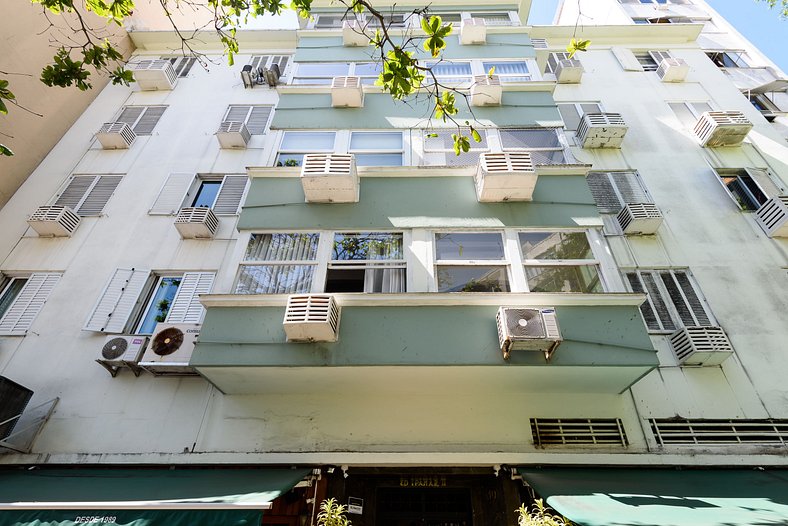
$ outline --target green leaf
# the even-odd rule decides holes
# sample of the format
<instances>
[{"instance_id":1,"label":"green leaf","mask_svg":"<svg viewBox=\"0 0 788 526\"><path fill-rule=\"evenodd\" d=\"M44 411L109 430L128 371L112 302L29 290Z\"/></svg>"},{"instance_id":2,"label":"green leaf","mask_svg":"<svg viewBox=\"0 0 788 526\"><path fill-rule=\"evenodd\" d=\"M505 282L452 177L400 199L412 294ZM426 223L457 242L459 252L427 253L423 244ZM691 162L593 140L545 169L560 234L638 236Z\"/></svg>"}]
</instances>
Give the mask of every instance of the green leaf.
<instances>
[{"instance_id":1,"label":"green leaf","mask_svg":"<svg viewBox=\"0 0 788 526\"><path fill-rule=\"evenodd\" d=\"M421 26L423 31L428 35L432 34L431 28L429 24L429 21L425 18L427 17L422 17L421 20Z\"/></svg>"},{"instance_id":2,"label":"green leaf","mask_svg":"<svg viewBox=\"0 0 788 526\"><path fill-rule=\"evenodd\" d=\"M479 133L475 128L471 127L470 132L471 130L471 134L475 142L480 143L481 141L481 137Z\"/></svg>"},{"instance_id":3,"label":"green leaf","mask_svg":"<svg viewBox=\"0 0 788 526\"><path fill-rule=\"evenodd\" d=\"M9 113L8 112L7 107L5 104L1 99L0 101L0 113L5 114Z\"/></svg>"},{"instance_id":4,"label":"green leaf","mask_svg":"<svg viewBox=\"0 0 788 526\"><path fill-rule=\"evenodd\" d=\"M494 75L495 71L495 66L492 66L488 71L487 73L488 77L492 77Z\"/></svg>"},{"instance_id":5,"label":"green leaf","mask_svg":"<svg viewBox=\"0 0 788 526\"><path fill-rule=\"evenodd\" d=\"M586 51L590 43L590 40L579 40L572 38L569 45L567 46L566 51L569 52L569 58L572 58L577 51Z\"/></svg>"},{"instance_id":6,"label":"green leaf","mask_svg":"<svg viewBox=\"0 0 788 526\"><path fill-rule=\"evenodd\" d=\"M429 34L435 35L441 27L442 20L440 16L434 15L436 16L431 16L430 21L430 28L431 30Z\"/></svg>"},{"instance_id":7,"label":"green leaf","mask_svg":"<svg viewBox=\"0 0 788 526\"><path fill-rule=\"evenodd\" d=\"M12 150L11 150L3 144L0 143L0 155L7 156L13 156L14 154Z\"/></svg>"}]
</instances>

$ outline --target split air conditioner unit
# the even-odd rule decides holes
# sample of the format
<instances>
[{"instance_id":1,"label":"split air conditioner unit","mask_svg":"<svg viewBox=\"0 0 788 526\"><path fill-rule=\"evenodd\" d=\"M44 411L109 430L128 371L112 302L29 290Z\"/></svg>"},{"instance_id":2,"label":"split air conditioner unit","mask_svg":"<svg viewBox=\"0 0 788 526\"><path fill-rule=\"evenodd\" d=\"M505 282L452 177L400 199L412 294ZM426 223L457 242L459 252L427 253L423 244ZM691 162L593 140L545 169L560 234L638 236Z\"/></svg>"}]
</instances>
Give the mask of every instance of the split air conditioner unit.
<instances>
[{"instance_id":1,"label":"split air conditioner unit","mask_svg":"<svg viewBox=\"0 0 788 526\"><path fill-rule=\"evenodd\" d=\"M756 220L769 237L788 237L788 195L783 195L774 197L765 202L756 212Z\"/></svg>"},{"instance_id":2,"label":"split air conditioner unit","mask_svg":"<svg viewBox=\"0 0 788 526\"><path fill-rule=\"evenodd\" d=\"M139 363L140 367L157 376L174 376L193 375L197 374L189 364L201 326L200 324L180 324L158 323L155 328L148 345Z\"/></svg>"},{"instance_id":3,"label":"split air conditioner unit","mask_svg":"<svg viewBox=\"0 0 788 526\"><path fill-rule=\"evenodd\" d=\"M358 202L359 196L359 179L356 168L354 155L350 154L306 154L303 160L301 172L301 180L306 202L323 203L343 203Z\"/></svg>"},{"instance_id":4,"label":"split air conditioner unit","mask_svg":"<svg viewBox=\"0 0 788 526\"><path fill-rule=\"evenodd\" d=\"M246 148L251 138L251 135L244 122L230 121L223 121L215 134L222 149L242 149Z\"/></svg>"},{"instance_id":5,"label":"split air conditioner unit","mask_svg":"<svg viewBox=\"0 0 788 526\"><path fill-rule=\"evenodd\" d=\"M523 307L500 307L496 317L500 347L505 359L509 359L511 351L542 351L548 361L555 350L560 344L562 339L554 308L544 307L527 308Z\"/></svg>"},{"instance_id":6,"label":"split air conditioner unit","mask_svg":"<svg viewBox=\"0 0 788 526\"><path fill-rule=\"evenodd\" d=\"M129 148L136 138L136 135L132 129L127 123L119 122L114 122L110 123L104 123L95 136L101 144L103 149L125 149Z\"/></svg>"},{"instance_id":7,"label":"split air conditioner unit","mask_svg":"<svg viewBox=\"0 0 788 526\"><path fill-rule=\"evenodd\" d=\"M275 87L279 82L281 76L281 72L280 68L278 64L273 63L270 68L262 68L262 76L265 82L271 87Z\"/></svg>"},{"instance_id":8,"label":"split air conditioner unit","mask_svg":"<svg viewBox=\"0 0 788 526\"><path fill-rule=\"evenodd\" d=\"M578 126L576 134L583 148L620 148L624 138L628 130L628 127L620 114L616 113L585 113Z\"/></svg>"},{"instance_id":9,"label":"split air conditioner unit","mask_svg":"<svg viewBox=\"0 0 788 526\"><path fill-rule=\"evenodd\" d=\"M211 208L205 207L189 207L181 209L175 219L174 225L183 239L212 239L215 235L218 228L219 220Z\"/></svg>"},{"instance_id":10,"label":"split air conditioner unit","mask_svg":"<svg viewBox=\"0 0 788 526\"><path fill-rule=\"evenodd\" d=\"M686 78L689 72L689 66L683 59L673 58L666 58L661 61L656 72L660 79L664 82L683 82Z\"/></svg>"},{"instance_id":11,"label":"split air conditioner unit","mask_svg":"<svg viewBox=\"0 0 788 526\"><path fill-rule=\"evenodd\" d=\"M28 218L28 224L42 237L70 237L78 227L81 220L80 216L68 207L62 206L41 206Z\"/></svg>"},{"instance_id":12,"label":"split air conditioner unit","mask_svg":"<svg viewBox=\"0 0 788 526\"><path fill-rule=\"evenodd\" d=\"M474 83L472 84L470 93L472 106L496 106L501 104L503 91L499 75L484 75L478 75L474 76Z\"/></svg>"},{"instance_id":13,"label":"split air conditioner unit","mask_svg":"<svg viewBox=\"0 0 788 526\"><path fill-rule=\"evenodd\" d=\"M484 19L480 18L463 18L460 27L460 43L464 45L483 44L486 42L486 25Z\"/></svg>"},{"instance_id":14,"label":"split air conditioner unit","mask_svg":"<svg viewBox=\"0 0 788 526\"><path fill-rule=\"evenodd\" d=\"M261 73L259 69L249 64L243 66L241 73L241 78L245 88L252 88L256 85L261 82Z\"/></svg>"},{"instance_id":15,"label":"split air conditioner unit","mask_svg":"<svg viewBox=\"0 0 788 526\"><path fill-rule=\"evenodd\" d=\"M722 364L733 352L733 348L722 328L711 326L690 326L678 330L670 336L670 344L675 355L681 365L694 366L712 366Z\"/></svg>"},{"instance_id":16,"label":"split air conditioner unit","mask_svg":"<svg viewBox=\"0 0 788 526\"><path fill-rule=\"evenodd\" d=\"M478 168L475 180L478 202L530 201L537 181L537 175L530 154L526 152L507 152L503 153L484 153L480 155Z\"/></svg>"},{"instance_id":17,"label":"split air conditioner unit","mask_svg":"<svg viewBox=\"0 0 788 526\"><path fill-rule=\"evenodd\" d=\"M331 88L332 107L363 107L363 90L360 76L341 76L333 78Z\"/></svg>"},{"instance_id":18,"label":"split air conditioner unit","mask_svg":"<svg viewBox=\"0 0 788 526\"><path fill-rule=\"evenodd\" d=\"M177 75L172 65L169 60L158 59L156 60L143 60L133 64L131 68L134 78L141 90L172 90L177 82Z\"/></svg>"},{"instance_id":19,"label":"split air conditioner unit","mask_svg":"<svg viewBox=\"0 0 788 526\"><path fill-rule=\"evenodd\" d=\"M115 377L120 369L124 368L128 368L132 370L137 377L141 372L137 365L145 349L149 337L141 335L112 335L106 337L104 344L96 361L101 365L114 377Z\"/></svg>"},{"instance_id":20,"label":"split air conditioner unit","mask_svg":"<svg viewBox=\"0 0 788 526\"><path fill-rule=\"evenodd\" d=\"M657 206L651 203L636 203L634 204L627 204L618 214L617 219L624 234L631 235L638 235L655 234L659 228L663 221L663 217Z\"/></svg>"},{"instance_id":21,"label":"split air conditioner unit","mask_svg":"<svg viewBox=\"0 0 788 526\"><path fill-rule=\"evenodd\" d=\"M291 295L288 299L283 325L288 342L332 342L337 341L340 316L340 310L332 294L313 294L311 295Z\"/></svg>"},{"instance_id":22,"label":"split air conditioner unit","mask_svg":"<svg viewBox=\"0 0 788 526\"><path fill-rule=\"evenodd\" d=\"M707 147L714 147L737 146L741 144L749 132L753 128L753 124L739 111L722 111L718 112L705 112L701 115L694 128L694 132L702 146Z\"/></svg>"}]
</instances>

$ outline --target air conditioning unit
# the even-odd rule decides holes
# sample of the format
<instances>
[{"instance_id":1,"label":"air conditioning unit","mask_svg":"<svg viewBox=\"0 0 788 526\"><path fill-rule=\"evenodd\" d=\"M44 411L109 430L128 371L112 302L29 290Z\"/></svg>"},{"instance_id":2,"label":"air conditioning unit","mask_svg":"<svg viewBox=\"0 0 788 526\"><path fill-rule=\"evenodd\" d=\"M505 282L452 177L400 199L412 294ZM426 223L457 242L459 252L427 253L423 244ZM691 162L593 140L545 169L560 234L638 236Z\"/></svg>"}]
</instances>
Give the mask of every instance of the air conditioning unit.
<instances>
[{"instance_id":1,"label":"air conditioning unit","mask_svg":"<svg viewBox=\"0 0 788 526\"><path fill-rule=\"evenodd\" d=\"M156 59L158 60L143 60L135 63L131 69L133 72L134 78L141 90L172 90L177 82L177 75L172 65L169 60Z\"/></svg>"},{"instance_id":2,"label":"air conditioning unit","mask_svg":"<svg viewBox=\"0 0 788 526\"><path fill-rule=\"evenodd\" d=\"M189 364L194 348L195 341L199 334L201 326L200 324L179 324L157 323L148 345L139 363L140 367L157 376L173 375L193 375L197 374Z\"/></svg>"},{"instance_id":3,"label":"air conditioning unit","mask_svg":"<svg viewBox=\"0 0 788 526\"><path fill-rule=\"evenodd\" d=\"M70 237L79 225L81 218L73 210L68 207L62 206L41 206L28 218L28 223L41 237Z\"/></svg>"},{"instance_id":4,"label":"air conditioning unit","mask_svg":"<svg viewBox=\"0 0 788 526\"><path fill-rule=\"evenodd\" d=\"M291 295L288 299L283 325L288 342L312 342L316 341L333 342L337 340L338 335L340 312L333 295L327 294L314 294L310 295Z\"/></svg>"},{"instance_id":5,"label":"air conditioning unit","mask_svg":"<svg viewBox=\"0 0 788 526\"><path fill-rule=\"evenodd\" d=\"M261 79L261 73L259 69L249 64L243 66L241 73L241 78L245 88L252 88L256 85L262 82Z\"/></svg>"},{"instance_id":6,"label":"air conditioning unit","mask_svg":"<svg viewBox=\"0 0 788 526\"><path fill-rule=\"evenodd\" d=\"M719 365L733 353L733 348L722 328L711 326L690 326L678 330L670 336L670 343L674 353L681 365L693 366L708 366Z\"/></svg>"},{"instance_id":7,"label":"air conditioning unit","mask_svg":"<svg viewBox=\"0 0 788 526\"><path fill-rule=\"evenodd\" d=\"M500 307L496 317L500 347L504 358L508 360L512 350L542 351L548 361L555 350L560 344L562 339L557 320L555 309L546 307L527 308L521 307Z\"/></svg>"},{"instance_id":8,"label":"air conditioning unit","mask_svg":"<svg viewBox=\"0 0 788 526\"><path fill-rule=\"evenodd\" d=\"M0 441L10 436L19 420L18 416L24 412L28 404L34 393L33 391L0 375Z\"/></svg>"},{"instance_id":9,"label":"air conditioning unit","mask_svg":"<svg viewBox=\"0 0 788 526\"><path fill-rule=\"evenodd\" d=\"M475 180L477 193L478 202L530 201L537 181L537 175L530 154L526 152L506 152L504 153L484 153L480 155L478 168Z\"/></svg>"},{"instance_id":10,"label":"air conditioning unit","mask_svg":"<svg viewBox=\"0 0 788 526\"><path fill-rule=\"evenodd\" d=\"M331 88L332 107L363 107L363 89L360 77L354 76L333 77Z\"/></svg>"},{"instance_id":11,"label":"air conditioning unit","mask_svg":"<svg viewBox=\"0 0 788 526\"><path fill-rule=\"evenodd\" d=\"M624 234L631 235L644 234L655 234L662 223L663 217L657 206L651 203L636 203L634 204L626 204L622 210L618 214L617 219Z\"/></svg>"},{"instance_id":12,"label":"air conditioning unit","mask_svg":"<svg viewBox=\"0 0 788 526\"><path fill-rule=\"evenodd\" d=\"M96 361L101 365L114 377L115 377L120 369L124 368L128 368L132 370L137 377L141 372L137 365L145 349L149 337L141 335L112 335L106 337L104 344Z\"/></svg>"},{"instance_id":13,"label":"air conditioning unit","mask_svg":"<svg viewBox=\"0 0 788 526\"><path fill-rule=\"evenodd\" d=\"M230 121L223 121L215 134L219 142L221 148L226 149L242 149L246 148L251 138L251 135L244 122Z\"/></svg>"},{"instance_id":14,"label":"air conditioning unit","mask_svg":"<svg viewBox=\"0 0 788 526\"><path fill-rule=\"evenodd\" d=\"M583 148L620 148L628 129L628 127L619 113L585 113L582 118L578 126L576 134Z\"/></svg>"},{"instance_id":15,"label":"air conditioning unit","mask_svg":"<svg viewBox=\"0 0 788 526\"><path fill-rule=\"evenodd\" d=\"M722 111L718 112L705 112L701 115L694 128L694 132L702 146L707 147L715 147L736 146L740 145L746 136L753 127L753 125L740 111Z\"/></svg>"},{"instance_id":16,"label":"air conditioning unit","mask_svg":"<svg viewBox=\"0 0 788 526\"><path fill-rule=\"evenodd\" d=\"M463 18L460 25L460 43L464 45L479 44L484 44L486 41L486 25L484 19L480 18Z\"/></svg>"},{"instance_id":17,"label":"air conditioning unit","mask_svg":"<svg viewBox=\"0 0 788 526\"><path fill-rule=\"evenodd\" d=\"M342 26L343 46L366 46L370 44L370 39L365 33L364 35L365 24L358 20L344 20Z\"/></svg>"},{"instance_id":18,"label":"air conditioning unit","mask_svg":"<svg viewBox=\"0 0 788 526\"><path fill-rule=\"evenodd\" d=\"M765 202L756 212L756 220L769 237L788 237L788 195L783 195L774 197Z\"/></svg>"},{"instance_id":19,"label":"air conditioning unit","mask_svg":"<svg viewBox=\"0 0 788 526\"><path fill-rule=\"evenodd\" d=\"M577 59L561 59L556 61L556 65L554 71L557 83L580 83L584 70L581 62Z\"/></svg>"},{"instance_id":20,"label":"air conditioning unit","mask_svg":"<svg viewBox=\"0 0 788 526\"><path fill-rule=\"evenodd\" d=\"M664 82L683 82L686 78L689 72L689 66L683 59L673 58L664 58L661 62L656 72L660 79Z\"/></svg>"},{"instance_id":21,"label":"air conditioning unit","mask_svg":"<svg viewBox=\"0 0 788 526\"><path fill-rule=\"evenodd\" d=\"M308 154L304 156L301 171L301 180L305 196L306 202L323 203L343 203L358 202L359 196L359 179L356 168L354 155L350 154Z\"/></svg>"},{"instance_id":22,"label":"air conditioning unit","mask_svg":"<svg viewBox=\"0 0 788 526\"><path fill-rule=\"evenodd\" d=\"M132 129L127 123L119 122L114 122L110 123L104 123L95 136L101 144L103 149L125 149L129 148L136 138L136 135Z\"/></svg>"},{"instance_id":23,"label":"air conditioning unit","mask_svg":"<svg viewBox=\"0 0 788 526\"><path fill-rule=\"evenodd\" d=\"M501 104L502 96L502 87L499 75L486 75L478 75L474 76L474 81L471 87L471 106L496 106Z\"/></svg>"},{"instance_id":24,"label":"air conditioning unit","mask_svg":"<svg viewBox=\"0 0 788 526\"><path fill-rule=\"evenodd\" d=\"M181 209L175 219L174 225L183 239L212 239L215 235L218 228L219 221L211 208L203 207L190 207Z\"/></svg>"},{"instance_id":25,"label":"air conditioning unit","mask_svg":"<svg viewBox=\"0 0 788 526\"><path fill-rule=\"evenodd\" d=\"M262 68L262 76L266 83L271 87L275 87L279 82L281 76L281 72L280 68L278 64L272 64L271 68Z\"/></svg>"}]
</instances>

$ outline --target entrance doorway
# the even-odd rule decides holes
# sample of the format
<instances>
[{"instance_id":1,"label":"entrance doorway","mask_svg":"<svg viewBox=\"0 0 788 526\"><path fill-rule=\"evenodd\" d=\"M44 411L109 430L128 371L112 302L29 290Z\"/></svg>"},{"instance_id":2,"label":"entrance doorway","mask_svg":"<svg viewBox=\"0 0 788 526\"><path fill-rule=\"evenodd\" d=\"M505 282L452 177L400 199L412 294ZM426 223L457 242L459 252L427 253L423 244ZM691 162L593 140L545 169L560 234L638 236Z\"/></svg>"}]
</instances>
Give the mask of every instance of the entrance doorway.
<instances>
[{"instance_id":1,"label":"entrance doorway","mask_svg":"<svg viewBox=\"0 0 788 526\"><path fill-rule=\"evenodd\" d=\"M377 488L377 515L376 526L473 526L472 516L471 493L469 488Z\"/></svg>"}]
</instances>

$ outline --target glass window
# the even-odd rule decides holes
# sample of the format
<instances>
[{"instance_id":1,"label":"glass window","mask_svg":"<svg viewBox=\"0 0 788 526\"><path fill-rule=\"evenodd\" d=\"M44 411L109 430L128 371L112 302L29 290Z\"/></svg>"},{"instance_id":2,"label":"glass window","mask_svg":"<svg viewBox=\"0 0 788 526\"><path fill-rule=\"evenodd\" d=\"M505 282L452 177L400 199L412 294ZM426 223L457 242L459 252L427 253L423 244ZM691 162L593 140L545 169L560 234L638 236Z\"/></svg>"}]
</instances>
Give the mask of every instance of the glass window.
<instances>
[{"instance_id":1,"label":"glass window","mask_svg":"<svg viewBox=\"0 0 788 526\"><path fill-rule=\"evenodd\" d=\"M157 323L164 322L171 307L177 291L182 281L182 277L160 277L152 289L149 300L145 309L136 333L139 334L152 334Z\"/></svg>"},{"instance_id":2,"label":"glass window","mask_svg":"<svg viewBox=\"0 0 788 526\"><path fill-rule=\"evenodd\" d=\"M531 155L534 164L563 164L568 162L556 129L537 129L499 129L503 150L527 150Z\"/></svg>"},{"instance_id":3,"label":"glass window","mask_svg":"<svg viewBox=\"0 0 788 526\"><path fill-rule=\"evenodd\" d=\"M502 233L435 233L435 240L437 267L435 272L439 292L508 292L510 288L504 250ZM499 265L491 265L489 261L501 261Z\"/></svg>"},{"instance_id":4,"label":"glass window","mask_svg":"<svg viewBox=\"0 0 788 526\"><path fill-rule=\"evenodd\" d=\"M681 123L686 127L693 128L697 122L701 114L708 111L712 111L711 105L706 102L677 102L668 104Z\"/></svg>"},{"instance_id":5,"label":"glass window","mask_svg":"<svg viewBox=\"0 0 788 526\"><path fill-rule=\"evenodd\" d=\"M333 77L340 76L348 76L350 72L350 63L314 62L316 63L303 62L298 63L296 71L292 81L293 84L313 84L322 85L331 84Z\"/></svg>"},{"instance_id":6,"label":"glass window","mask_svg":"<svg viewBox=\"0 0 788 526\"><path fill-rule=\"evenodd\" d=\"M655 71L658 69L659 65L648 51L643 52L635 52L634 55L642 67L644 71Z\"/></svg>"},{"instance_id":7,"label":"glass window","mask_svg":"<svg viewBox=\"0 0 788 526\"><path fill-rule=\"evenodd\" d=\"M354 65L353 75L361 77L362 82L363 84L372 85L378 80L379 76L382 72L382 63L376 62L361 62Z\"/></svg>"},{"instance_id":8,"label":"glass window","mask_svg":"<svg viewBox=\"0 0 788 526\"><path fill-rule=\"evenodd\" d=\"M585 232L519 232L519 239L529 291L536 292L575 292L590 293L603 292L598 263L595 259Z\"/></svg>"},{"instance_id":9,"label":"glass window","mask_svg":"<svg viewBox=\"0 0 788 526\"><path fill-rule=\"evenodd\" d=\"M528 68L526 61L491 61L482 63L483 69L485 73L489 72L491 68L494 68L494 74L499 76L501 82L526 82L532 80Z\"/></svg>"},{"instance_id":10,"label":"glass window","mask_svg":"<svg viewBox=\"0 0 788 526\"><path fill-rule=\"evenodd\" d=\"M252 234L240 270L235 289L235 294L285 294L310 292L315 268L317 264L317 249L319 238L319 233L278 233L274 234Z\"/></svg>"},{"instance_id":11,"label":"glass window","mask_svg":"<svg viewBox=\"0 0 788 526\"><path fill-rule=\"evenodd\" d=\"M489 151L486 130L478 130L482 141L478 142L470 139L470 151L462 152L458 156L454 151L454 142L452 135L458 133L457 127L452 129L424 130L424 151L423 164L430 166L470 166L477 165L480 154ZM470 128L461 128L458 132L467 137L470 137Z\"/></svg>"},{"instance_id":12,"label":"glass window","mask_svg":"<svg viewBox=\"0 0 788 526\"><path fill-rule=\"evenodd\" d=\"M743 57L743 54L739 52L726 51L724 52L707 52L707 56L720 68L738 68L740 67L745 68L749 66Z\"/></svg>"},{"instance_id":13,"label":"glass window","mask_svg":"<svg viewBox=\"0 0 788 526\"><path fill-rule=\"evenodd\" d=\"M276 166L301 166L303 159L303 155L307 153L334 152L336 132L318 132L296 131L285 131L283 136L276 162Z\"/></svg>"},{"instance_id":14,"label":"glass window","mask_svg":"<svg viewBox=\"0 0 788 526\"><path fill-rule=\"evenodd\" d=\"M512 25L512 22L508 12L503 11L501 12L474 12L469 14L473 18L482 18L487 26L507 26Z\"/></svg>"},{"instance_id":15,"label":"glass window","mask_svg":"<svg viewBox=\"0 0 788 526\"><path fill-rule=\"evenodd\" d=\"M27 281L27 278L11 278L9 282L4 284L0 280L0 285L6 285L2 288L0 288L0 320L13 303Z\"/></svg>"},{"instance_id":16,"label":"glass window","mask_svg":"<svg viewBox=\"0 0 788 526\"><path fill-rule=\"evenodd\" d=\"M747 211L753 211L757 210L768 200L767 196L749 173L745 170L720 170L716 173L730 195L741 209Z\"/></svg>"},{"instance_id":17,"label":"glass window","mask_svg":"<svg viewBox=\"0 0 788 526\"><path fill-rule=\"evenodd\" d=\"M348 151L355 155L357 166L403 166L403 136L401 132L355 132L351 132L350 143Z\"/></svg>"},{"instance_id":18,"label":"glass window","mask_svg":"<svg viewBox=\"0 0 788 526\"><path fill-rule=\"evenodd\" d=\"M403 252L403 233L380 233L370 232L368 233L335 233L331 259L328 265L325 292L403 293L406 289L406 265Z\"/></svg>"},{"instance_id":19,"label":"glass window","mask_svg":"<svg viewBox=\"0 0 788 526\"><path fill-rule=\"evenodd\" d=\"M601 113L602 111L601 105L597 103L557 103L558 109L564 123L564 129L567 131L576 131L578 127L583 115L587 113Z\"/></svg>"},{"instance_id":20,"label":"glass window","mask_svg":"<svg viewBox=\"0 0 788 526\"><path fill-rule=\"evenodd\" d=\"M222 182L218 180L214 181L201 181L194 199L191 204L192 207L198 207L211 208L214 204L220 188L222 184Z\"/></svg>"},{"instance_id":21,"label":"glass window","mask_svg":"<svg viewBox=\"0 0 788 526\"><path fill-rule=\"evenodd\" d=\"M436 63L430 63L433 72L439 83L443 84L452 85L470 82L472 75L472 70L470 62L461 62L441 61ZM430 82L432 78L429 75L425 78L425 82Z\"/></svg>"}]
</instances>

